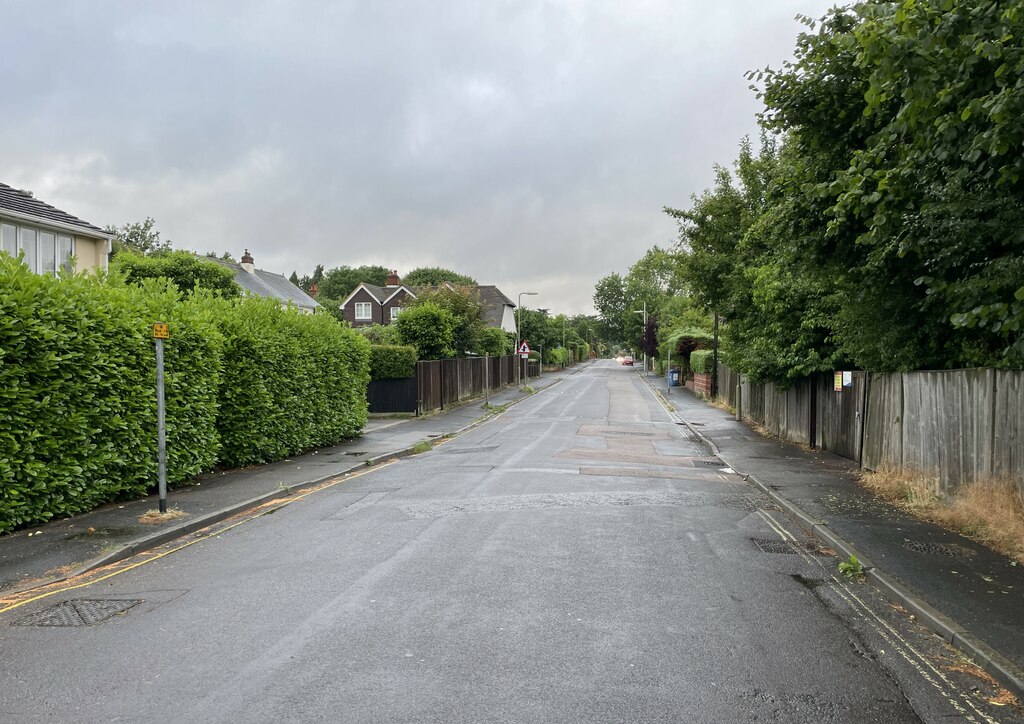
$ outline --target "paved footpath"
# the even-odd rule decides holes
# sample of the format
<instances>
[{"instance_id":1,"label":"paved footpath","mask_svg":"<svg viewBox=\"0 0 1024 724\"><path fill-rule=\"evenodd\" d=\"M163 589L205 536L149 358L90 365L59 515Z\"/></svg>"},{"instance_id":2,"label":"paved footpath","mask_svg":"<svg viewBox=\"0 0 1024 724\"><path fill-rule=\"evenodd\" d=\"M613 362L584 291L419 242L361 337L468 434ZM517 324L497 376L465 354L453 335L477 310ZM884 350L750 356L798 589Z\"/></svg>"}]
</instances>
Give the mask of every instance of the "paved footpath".
<instances>
[{"instance_id":1,"label":"paved footpath","mask_svg":"<svg viewBox=\"0 0 1024 724\"><path fill-rule=\"evenodd\" d=\"M168 492L168 507L182 509L186 517L156 525L139 523L141 515L158 507L157 496L107 505L90 512L0 536L0 597L70 577L150 549L275 498L410 452L417 444L455 434L475 425L490 415L483 397L435 414L414 418L372 418L359 438L274 463L224 472L212 472L197 478L196 484ZM495 407L513 404L531 395L514 385L490 394L490 404ZM534 391L541 390L584 368L585 364L567 370L545 374L528 382Z\"/></svg>"},{"instance_id":2,"label":"paved footpath","mask_svg":"<svg viewBox=\"0 0 1024 724\"><path fill-rule=\"evenodd\" d=\"M684 388L665 389L663 379L651 377L646 379L667 399L679 420L699 435L723 461L765 491L844 558L855 553L868 569L868 577L891 598L915 614L921 622L963 651L1018 694L1024 696L1024 568L965 537L917 519L870 494L856 483L858 464L844 458L761 435L729 413L709 405Z\"/></svg>"}]
</instances>

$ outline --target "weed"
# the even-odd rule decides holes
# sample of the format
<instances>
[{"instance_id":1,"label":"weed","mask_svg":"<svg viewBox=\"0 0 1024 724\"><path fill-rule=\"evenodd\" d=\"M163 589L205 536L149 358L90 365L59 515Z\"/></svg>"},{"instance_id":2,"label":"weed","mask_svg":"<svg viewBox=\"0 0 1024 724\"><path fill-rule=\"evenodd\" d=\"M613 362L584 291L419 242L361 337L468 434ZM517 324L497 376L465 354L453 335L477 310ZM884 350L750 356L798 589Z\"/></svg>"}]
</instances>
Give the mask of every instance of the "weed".
<instances>
[{"instance_id":1,"label":"weed","mask_svg":"<svg viewBox=\"0 0 1024 724\"><path fill-rule=\"evenodd\" d=\"M864 575L864 568L862 564L855 555L851 555L848 560L840 562L838 565L839 572L848 579L853 579L858 578Z\"/></svg>"},{"instance_id":2,"label":"weed","mask_svg":"<svg viewBox=\"0 0 1024 724\"><path fill-rule=\"evenodd\" d=\"M527 385L525 385L520 388L520 390L528 394L532 394L535 393L535 389L531 386Z\"/></svg>"},{"instance_id":3,"label":"weed","mask_svg":"<svg viewBox=\"0 0 1024 724\"><path fill-rule=\"evenodd\" d=\"M141 523L151 525L160 524L167 521L187 517L187 513L175 507L171 507L166 512L162 513L157 509L147 511L137 520Z\"/></svg>"},{"instance_id":4,"label":"weed","mask_svg":"<svg viewBox=\"0 0 1024 724\"><path fill-rule=\"evenodd\" d=\"M861 483L877 495L920 517L931 521L976 540L1009 557L1015 563L1024 563L1024 500L1015 480L1008 478L991 478L979 480L962 486L951 499L945 500L938 494L939 482L937 476L913 469L882 468L877 471L862 474Z\"/></svg>"},{"instance_id":5,"label":"weed","mask_svg":"<svg viewBox=\"0 0 1024 724\"><path fill-rule=\"evenodd\" d=\"M428 442L423 441L415 444L412 449L410 453L414 455L423 453L428 451L432 449L432 445Z\"/></svg>"}]
</instances>

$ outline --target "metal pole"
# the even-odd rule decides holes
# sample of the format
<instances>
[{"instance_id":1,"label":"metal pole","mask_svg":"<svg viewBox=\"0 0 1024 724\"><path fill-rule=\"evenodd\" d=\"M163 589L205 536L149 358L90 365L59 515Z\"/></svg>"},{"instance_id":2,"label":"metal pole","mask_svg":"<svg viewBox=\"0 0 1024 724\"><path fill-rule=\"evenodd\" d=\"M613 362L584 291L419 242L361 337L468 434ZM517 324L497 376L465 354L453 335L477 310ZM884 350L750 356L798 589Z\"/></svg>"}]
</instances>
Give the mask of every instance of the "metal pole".
<instances>
[{"instance_id":1,"label":"metal pole","mask_svg":"<svg viewBox=\"0 0 1024 724\"><path fill-rule=\"evenodd\" d=\"M160 513L166 513L166 458L164 380L164 340L157 337L156 342L156 366L157 400L158 444L158 483L159 509Z\"/></svg>"},{"instance_id":2,"label":"metal pole","mask_svg":"<svg viewBox=\"0 0 1024 724\"><path fill-rule=\"evenodd\" d=\"M539 345L540 350L539 371L538 378L542 376L543 362L543 344Z\"/></svg>"},{"instance_id":3,"label":"metal pole","mask_svg":"<svg viewBox=\"0 0 1024 724\"><path fill-rule=\"evenodd\" d=\"M671 361L671 346L669 346L668 351L667 357L666 380L667 381L666 388L666 394L671 394L671 378L672 374Z\"/></svg>"},{"instance_id":4,"label":"metal pole","mask_svg":"<svg viewBox=\"0 0 1024 724\"><path fill-rule=\"evenodd\" d=\"M485 397L485 405L489 406L489 388L490 390L489 381L489 353L485 353L484 357L485 361L484 377Z\"/></svg>"}]
</instances>

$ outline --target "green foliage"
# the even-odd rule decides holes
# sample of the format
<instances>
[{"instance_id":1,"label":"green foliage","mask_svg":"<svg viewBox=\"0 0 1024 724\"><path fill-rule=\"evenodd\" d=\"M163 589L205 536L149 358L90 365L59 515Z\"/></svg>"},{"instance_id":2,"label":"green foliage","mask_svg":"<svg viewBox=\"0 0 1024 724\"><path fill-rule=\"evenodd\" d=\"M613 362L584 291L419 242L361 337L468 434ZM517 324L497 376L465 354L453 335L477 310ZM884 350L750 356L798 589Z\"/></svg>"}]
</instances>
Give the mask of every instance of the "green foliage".
<instances>
[{"instance_id":1,"label":"green foliage","mask_svg":"<svg viewBox=\"0 0 1024 724\"><path fill-rule=\"evenodd\" d=\"M689 358L689 365L693 372L697 374L711 374L713 366L714 352L713 350L702 349L691 352Z\"/></svg>"},{"instance_id":2,"label":"green foliage","mask_svg":"<svg viewBox=\"0 0 1024 724\"><path fill-rule=\"evenodd\" d=\"M407 345L371 345L370 350L370 379L374 380L387 379L398 379L412 377L416 374L417 351L415 347Z\"/></svg>"},{"instance_id":3,"label":"green foliage","mask_svg":"<svg viewBox=\"0 0 1024 724\"><path fill-rule=\"evenodd\" d=\"M318 297L324 297L334 300L344 300L361 283L366 283L384 287L389 272L385 267L377 265L366 265L354 268L347 266L336 267L324 272L321 264L308 279L304 288L308 292L308 284L317 283L318 287ZM321 273L317 278L317 269Z\"/></svg>"},{"instance_id":4,"label":"green foliage","mask_svg":"<svg viewBox=\"0 0 1024 724\"><path fill-rule=\"evenodd\" d=\"M480 336L486 327L483 317L484 307L476 290L469 288L450 289L444 286L433 290L421 291L416 299L410 299L405 302L404 311L399 315L398 320L411 309L424 305L433 305L450 312L453 322L450 346L455 356L463 356L468 353L477 353L480 346Z\"/></svg>"},{"instance_id":5,"label":"green foliage","mask_svg":"<svg viewBox=\"0 0 1024 724\"><path fill-rule=\"evenodd\" d=\"M223 303L218 317L225 339L222 392L218 425L223 443L221 461L231 466L265 462L316 447L328 445L356 434L367 421L365 392L369 379L369 342L327 315L307 315L291 309L284 310L272 299L250 298Z\"/></svg>"},{"instance_id":6,"label":"green foliage","mask_svg":"<svg viewBox=\"0 0 1024 724\"><path fill-rule=\"evenodd\" d=\"M500 328L492 327L485 327L480 332L478 338L477 353L492 356L504 356L512 354L515 349L515 343L514 336Z\"/></svg>"},{"instance_id":7,"label":"green foliage","mask_svg":"<svg viewBox=\"0 0 1024 724\"><path fill-rule=\"evenodd\" d=\"M373 345L402 345L402 340L398 328L394 325L386 325L374 324L356 328L356 331L363 336Z\"/></svg>"},{"instance_id":8,"label":"green foliage","mask_svg":"<svg viewBox=\"0 0 1024 724\"><path fill-rule=\"evenodd\" d=\"M420 359L442 359L457 356L454 345L455 339L456 317L452 312L439 306L435 301L419 300L417 304L406 309L401 313L392 325L398 330L402 343L416 347Z\"/></svg>"},{"instance_id":9,"label":"green foliage","mask_svg":"<svg viewBox=\"0 0 1024 724\"><path fill-rule=\"evenodd\" d=\"M106 231L113 235L111 257L115 258L121 252L139 255L151 255L165 253L171 251L171 241L160 239L160 232L155 229L155 220L148 216L143 222L127 223L120 227L107 226Z\"/></svg>"},{"instance_id":10,"label":"green foliage","mask_svg":"<svg viewBox=\"0 0 1024 724\"><path fill-rule=\"evenodd\" d=\"M550 364L563 365L568 363L569 354L567 349L563 348L554 348L550 350L545 349L545 363Z\"/></svg>"},{"instance_id":11,"label":"green foliage","mask_svg":"<svg viewBox=\"0 0 1024 724\"><path fill-rule=\"evenodd\" d=\"M211 290L225 296L239 296L241 289L234 280L234 272L218 263L185 251L168 251L159 255L143 256L132 254L119 254L110 263L111 273L121 277L130 283L138 283L145 279L167 278L182 292L192 292L196 287Z\"/></svg>"},{"instance_id":12,"label":"green foliage","mask_svg":"<svg viewBox=\"0 0 1024 724\"><path fill-rule=\"evenodd\" d=\"M456 272L451 270L438 267L422 267L413 270L406 274L402 281L406 286L436 286L447 282L459 286L477 286L477 281L471 277Z\"/></svg>"},{"instance_id":13,"label":"green foliage","mask_svg":"<svg viewBox=\"0 0 1024 724\"><path fill-rule=\"evenodd\" d=\"M283 310L272 300L218 297L203 289L185 297L166 280L145 279L134 286L82 274L61 278L32 274L7 256L0 260L0 531L86 511L103 502L145 494L156 485L155 363L151 324L163 320L170 325L171 338L165 342L165 392L169 483L182 483L220 462L234 464L268 460L352 436L365 424L369 350L366 341L326 316Z\"/></svg>"},{"instance_id":14,"label":"green foliage","mask_svg":"<svg viewBox=\"0 0 1024 724\"><path fill-rule=\"evenodd\" d=\"M838 569L840 573L848 579L854 579L862 576L866 573L863 565L855 555L851 555L847 561L841 561L838 565Z\"/></svg>"},{"instance_id":15,"label":"green foliage","mask_svg":"<svg viewBox=\"0 0 1024 724\"><path fill-rule=\"evenodd\" d=\"M622 341L624 337L624 317L626 308L625 281L617 272L602 278L597 284L593 297L594 306L607 329L610 337L613 341Z\"/></svg>"}]
</instances>

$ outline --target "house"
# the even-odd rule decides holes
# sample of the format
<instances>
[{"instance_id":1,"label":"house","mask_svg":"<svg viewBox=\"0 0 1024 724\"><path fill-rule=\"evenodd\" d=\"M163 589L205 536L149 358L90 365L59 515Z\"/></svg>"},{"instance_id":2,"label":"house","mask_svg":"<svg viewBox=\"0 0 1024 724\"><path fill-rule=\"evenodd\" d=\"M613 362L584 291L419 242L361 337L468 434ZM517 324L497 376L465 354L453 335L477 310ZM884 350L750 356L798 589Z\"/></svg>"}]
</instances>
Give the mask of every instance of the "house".
<instances>
[{"instance_id":1,"label":"house","mask_svg":"<svg viewBox=\"0 0 1024 724\"><path fill-rule=\"evenodd\" d=\"M277 299L282 306L295 305L302 313L313 314L321 305L305 292L282 275L255 268L254 259L247 248L239 263L211 257L210 260L230 269L235 273L235 281L245 292L257 296Z\"/></svg>"},{"instance_id":2,"label":"house","mask_svg":"<svg viewBox=\"0 0 1024 724\"><path fill-rule=\"evenodd\" d=\"M356 327L375 324L389 325L398 315L406 299L416 299L417 295L437 287L407 286L402 284L396 270L391 270L384 286L362 283L341 303L344 320ZM490 327L500 328L512 333L516 331L514 316L515 304L494 285L463 287L477 292L484 307L483 321Z\"/></svg>"},{"instance_id":3,"label":"house","mask_svg":"<svg viewBox=\"0 0 1024 724\"><path fill-rule=\"evenodd\" d=\"M0 251L16 256L23 251L25 264L36 273L56 274L58 270L70 269L71 259L75 258L77 270L106 270L112 235L100 228L37 199L29 192L0 183Z\"/></svg>"}]
</instances>

